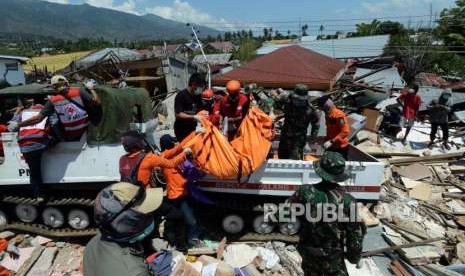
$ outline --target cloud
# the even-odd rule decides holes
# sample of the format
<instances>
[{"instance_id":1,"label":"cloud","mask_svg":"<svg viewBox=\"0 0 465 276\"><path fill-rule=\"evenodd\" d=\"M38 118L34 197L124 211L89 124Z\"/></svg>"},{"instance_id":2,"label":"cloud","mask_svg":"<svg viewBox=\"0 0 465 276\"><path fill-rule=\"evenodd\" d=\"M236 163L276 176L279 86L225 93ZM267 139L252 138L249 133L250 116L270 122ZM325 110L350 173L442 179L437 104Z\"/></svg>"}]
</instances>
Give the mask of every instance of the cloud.
<instances>
[{"instance_id":1,"label":"cloud","mask_svg":"<svg viewBox=\"0 0 465 276\"><path fill-rule=\"evenodd\" d=\"M45 0L45 1L53 3L64 4L69 4L69 0Z\"/></svg>"},{"instance_id":2,"label":"cloud","mask_svg":"<svg viewBox=\"0 0 465 276\"><path fill-rule=\"evenodd\" d=\"M223 18L217 18L205 12L199 10L190 5L187 1L178 0L174 0L171 6L159 6L149 7L145 9L146 13L154 14L164 18L181 22L186 23L191 23L208 26L214 28L224 30L231 30L236 29L235 25Z\"/></svg>"},{"instance_id":3,"label":"cloud","mask_svg":"<svg viewBox=\"0 0 465 276\"><path fill-rule=\"evenodd\" d=\"M140 15L138 11L137 12L137 7L135 1L136 0L128 0L118 5L112 0L86 0L85 2L90 5L97 7L106 8L115 10L123 12L135 14ZM67 0L54 0L57 1L69 1Z\"/></svg>"},{"instance_id":4,"label":"cloud","mask_svg":"<svg viewBox=\"0 0 465 276\"><path fill-rule=\"evenodd\" d=\"M360 11L362 15L368 13L372 16L377 17L386 16L387 11L391 17L396 14L400 16L413 15L427 15L429 12L430 3L433 7L433 11L439 11L453 4L455 0L386 0L382 1L365 1L360 4L361 8Z\"/></svg>"}]
</instances>

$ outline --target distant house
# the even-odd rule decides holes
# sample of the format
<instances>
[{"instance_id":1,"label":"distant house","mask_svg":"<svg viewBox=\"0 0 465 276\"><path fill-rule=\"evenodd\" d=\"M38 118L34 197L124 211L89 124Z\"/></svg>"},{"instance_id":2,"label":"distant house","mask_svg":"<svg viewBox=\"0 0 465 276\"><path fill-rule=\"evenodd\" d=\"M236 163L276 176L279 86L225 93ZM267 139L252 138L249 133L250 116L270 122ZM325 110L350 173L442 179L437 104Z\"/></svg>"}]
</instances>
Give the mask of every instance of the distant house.
<instances>
[{"instance_id":1,"label":"distant house","mask_svg":"<svg viewBox=\"0 0 465 276\"><path fill-rule=\"evenodd\" d=\"M235 46L232 42L228 41L223 41L225 42L213 42L209 43L204 47L208 50L210 50L217 51L223 53L231 53L237 50L237 46Z\"/></svg>"},{"instance_id":2,"label":"distant house","mask_svg":"<svg viewBox=\"0 0 465 276\"><path fill-rule=\"evenodd\" d=\"M206 61L203 55L197 55L193 58L192 63L195 65L202 67L206 70L206 63L210 64L211 73L214 74L218 73L223 69L227 67L231 67L230 61L231 61L232 54L231 53L227 54L214 54L206 55Z\"/></svg>"},{"instance_id":3,"label":"distant house","mask_svg":"<svg viewBox=\"0 0 465 276\"><path fill-rule=\"evenodd\" d=\"M29 59L29 58L17 56L0 55L0 81L4 81L8 82L11 86L19 85L23 85L26 83L24 70L22 65L26 63Z\"/></svg>"},{"instance_id":4,"label":"distant house","mask_svg":"<svg viewBox=\"0 0 465 276\"><path fill-rule=\"evenodd\" d=\"M125 48L106 48L99 50L95 51L83 57L75 62L74 66L78 69L86 68L94 65L99 62L105 61L115 57L122 61L131 61L143 59L143 55L135 51Z\"/></svg>"},{"instance_id":5,"label":"distant house","mask_svg":"<svg viewBox=\"0 0 465 276\"><path fill-rule=\"evenodd\" d=\"M306 39L301 41L285 44L276 44L271 42L265 43L262 47L257 50L257 55L263 55L268 54L281 48L293 45L298 45L302 47L333 58L344 60L355 58L361 59L377 57L382 55L385 47L388 43L389 39L389 35L380 35L376 36L356 37L338 39L316 40L308 40Z\"/></svg>"}]
</instances>

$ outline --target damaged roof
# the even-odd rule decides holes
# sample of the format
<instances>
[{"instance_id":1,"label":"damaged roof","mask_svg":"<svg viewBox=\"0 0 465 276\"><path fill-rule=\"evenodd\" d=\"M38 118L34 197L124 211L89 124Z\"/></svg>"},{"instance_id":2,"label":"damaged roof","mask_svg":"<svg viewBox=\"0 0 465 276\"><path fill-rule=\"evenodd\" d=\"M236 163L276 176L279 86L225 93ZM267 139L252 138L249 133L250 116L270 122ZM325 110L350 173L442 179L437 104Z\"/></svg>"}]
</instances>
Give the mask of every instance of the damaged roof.
<instances>
[{"instance_id":1,"label":"damaged roof","mask_svg":"<svg viewBox=\"0 0 465 276\"><path fill-rule=\"evenodd\" d=\"M399 74L397 68L392 67L376 73L375 73L358 81L363 82L375 87L394 88L401 89L405 86L405 82ZM372 72L372 70L363 68L357 68L354 79Z\"/></svg>"},{"instance_id":2,"label":"damaged roof","mask_svg":"<svg viewBox=\"0 0 465 276\"><path fill-rule=\"evenodd\" d=\"M130 61L137 60L142 58L141 54L135 51L125 48L106 48L101 50L95 51L80 59L76 61L77 68L87 67L92 65L97 62L109 58L108 54L112 52L122 61Z\"/></svg>"},{"instance_id":3,"label":"damaged roof","mask_svg":"<svg viewBox=\"0 0 465 276\"><path fill-rule=\"evenodd\" d=\"M218 76L213 79L213 85L225 85L227 81L234 79L240 80L243 84L252 83L256 83L260 86L267 88L276 88L293 89L296 84L301 83L307 84L311 89L318 90L325 90L329 89L337 78L338 75L344 67L344 63L299 46L295 45L280 49L267 55L259 57L248 63L223 75Z\"/></svg>"},{"instance_id":4,"label":"damaged roof","mask_svg":"<svg viewBox=\"0 0 465 276\"><path fill-rule=\"evenodd\" d=\"M209 64L214 65L223 65L228 64L232 56L232 54L208 54L210 55L206 55L207 60ZM206 63L204 58L203 55L198 55L193 58L193 63L200 64L204 64Z\"/></svg>"}]
</instances>

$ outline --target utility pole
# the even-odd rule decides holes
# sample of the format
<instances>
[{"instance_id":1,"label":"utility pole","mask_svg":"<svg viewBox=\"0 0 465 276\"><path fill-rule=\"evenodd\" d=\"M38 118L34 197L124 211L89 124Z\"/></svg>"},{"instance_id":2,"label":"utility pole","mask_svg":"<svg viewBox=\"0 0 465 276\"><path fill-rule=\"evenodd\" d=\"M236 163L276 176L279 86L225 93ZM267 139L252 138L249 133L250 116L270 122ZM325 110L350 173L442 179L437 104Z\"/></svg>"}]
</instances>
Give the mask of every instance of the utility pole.
<instances>
[{"instance_id":1,"label":"utility pole","mask_svg":"<svg viewBox=\"0 0 465 276\"><path fill-rule=\"evenodd\" d=\"M431 1L429 4L429 20L430 18L429 26L430 32L432 32L432 28L433 16L433 5Z\"/></svg>"},{"instance_id":2,"label":"utility pole","mask_svg":"<svg viewBox=\"0 0 465 276\"><path fill-rule=\"evenodd\" d=\"M303 35L302 30L302 26L301 17L299 17L299 32L300 36L299 36L300 38L301 40Z\"/></svg>"}]
</instances>

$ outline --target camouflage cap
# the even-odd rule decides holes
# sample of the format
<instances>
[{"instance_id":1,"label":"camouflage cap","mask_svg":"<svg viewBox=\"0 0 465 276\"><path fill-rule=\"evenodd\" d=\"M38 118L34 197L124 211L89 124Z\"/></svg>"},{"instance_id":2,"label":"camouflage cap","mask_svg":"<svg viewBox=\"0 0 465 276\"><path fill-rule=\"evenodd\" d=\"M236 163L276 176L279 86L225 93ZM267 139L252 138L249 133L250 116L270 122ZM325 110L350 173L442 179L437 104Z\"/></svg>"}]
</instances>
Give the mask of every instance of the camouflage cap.
<instances>
[{"instance_id":1,"label":"camouflage cap","mask_svg":"<svg viewBox=\"0 0 465 276\"><path fill-rule=\"evenodd\" d=\"M331 182L340 182L346 180L348 177L345 170L345 160L341 154L336 152L327 151L321 158L313 163L315 171L322 179Z\"/></svg>"},{"instance_id":2,"label":"camouflage cap","mask_svg":"<svg viewBox=\"0 0 465 276\"><path fill-rule=\"evenodd\" d=\"M256 83L252 83L247 85L246 85L244 90L244 94L249 94L251 93L258 88L257 84Z\"/></svg>"},{"instance_id":3,"label":"camouflage cap","mask_svg":"<svg viewBox=\"0 0 465 276\"><path fill-rule=\"evenodd\" d=\"M294 89L294 92L298 95L304 96L308 95L308 93L309 89L307 85L303 84L297 84Z\"/></svg>"}]
</instances>

